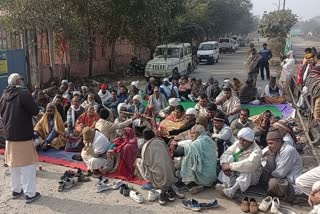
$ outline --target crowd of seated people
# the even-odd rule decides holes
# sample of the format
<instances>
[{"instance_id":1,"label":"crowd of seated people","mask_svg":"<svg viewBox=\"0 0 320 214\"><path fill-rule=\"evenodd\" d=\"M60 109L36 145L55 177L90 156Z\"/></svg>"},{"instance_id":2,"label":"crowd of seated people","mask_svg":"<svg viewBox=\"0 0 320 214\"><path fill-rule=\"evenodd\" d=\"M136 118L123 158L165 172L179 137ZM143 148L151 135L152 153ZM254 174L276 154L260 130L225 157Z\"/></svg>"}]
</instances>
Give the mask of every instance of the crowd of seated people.
<instances>
[{"instance_id":1,"label":"crowd of seated people","mask_svg":"<svg viewBox=\"0 0 320 214\"><path fill-rule=\"evenodd\" d=\"M248 81L244 86L236 79L231 83L229 79L225 79L222 85L211 77L206 84L200 79L182 77L172 81L165 79L160 83L151 77L144 90L140 89L137 81L132 82L129 90L121 82L114 88L103 83L96 92L91 88L80 86L78 91L75 85L63 79L55 94L42 92L38 87L34 93L34 98L42 106L47 101L43 115L34 128L35 139L39 139L39 148L46 151L50 148L62 150L72 137L78 139L83 145L78 151L88 170L94 176L115 172L124 179L131 180L138 175L149 182L147 189L152 187L162 190L162 196L173 197L182 190L189 190L193 195L217 183L216 189L232 199L237 191L245 192L250 186L263 183L269 193L291 202L295 195L302 193L295 184L295 179L302 174L302 161L295 149L296 140L288 123L283 120L277 120L270 110L252 118L249 109L240 106L256 100L263 101L252 81ZM277 96L281 96L281 91L272 78L267 86L263 96L268 103L283 103ZM193 107L183 107L186 103ZM246 94L251 87L250 94ZM263 160L267 160L263 166Z\"/></svg>"}]
</instances>

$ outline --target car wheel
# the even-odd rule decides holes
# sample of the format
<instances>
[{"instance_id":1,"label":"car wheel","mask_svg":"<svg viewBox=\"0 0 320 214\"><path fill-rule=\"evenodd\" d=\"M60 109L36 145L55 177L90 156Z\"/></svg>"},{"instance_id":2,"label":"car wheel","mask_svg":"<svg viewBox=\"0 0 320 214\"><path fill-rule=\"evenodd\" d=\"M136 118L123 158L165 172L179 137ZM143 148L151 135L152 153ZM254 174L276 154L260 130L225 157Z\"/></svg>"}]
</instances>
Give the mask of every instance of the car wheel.
<instances>
[{"instance_id":1,"label":"car wheel","mask_svg":"<svg viewBox=\"0 0 320 214\"><path fill-rule=\"evenodd\" d=\"M215 60L214 56L210 61L210 64L214 65L216 60Z\"/></svg>"}]
</instances>

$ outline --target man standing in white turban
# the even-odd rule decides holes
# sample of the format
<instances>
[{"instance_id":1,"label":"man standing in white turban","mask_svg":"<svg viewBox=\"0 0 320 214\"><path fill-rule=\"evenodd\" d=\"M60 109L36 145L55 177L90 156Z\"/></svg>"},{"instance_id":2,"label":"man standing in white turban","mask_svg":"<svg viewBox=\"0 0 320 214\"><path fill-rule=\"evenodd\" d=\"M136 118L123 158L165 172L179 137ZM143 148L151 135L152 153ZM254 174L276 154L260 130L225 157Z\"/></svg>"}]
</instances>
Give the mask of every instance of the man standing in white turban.
<instances>
[{"instance_id":1,"label":"man standing in white turban","mask_svg":"<svg viewBox=\"0 0 320 214\"><path fill-rule=\"evenodd\" d=\"M260 177L262 172L261 163L262 152L260 148L254 141L255 135L254 131L250 128L242 128L238 133L238 141L237 141L225 151L221 157L220 162L222 170L219 175L218 179L223 183L221 184L217 184L216 189L223 192L228 198L233 198L237 190L240 188L241 192L245 192L249 187L249 186L258 184Z\"/></svg>"}]
</instances>

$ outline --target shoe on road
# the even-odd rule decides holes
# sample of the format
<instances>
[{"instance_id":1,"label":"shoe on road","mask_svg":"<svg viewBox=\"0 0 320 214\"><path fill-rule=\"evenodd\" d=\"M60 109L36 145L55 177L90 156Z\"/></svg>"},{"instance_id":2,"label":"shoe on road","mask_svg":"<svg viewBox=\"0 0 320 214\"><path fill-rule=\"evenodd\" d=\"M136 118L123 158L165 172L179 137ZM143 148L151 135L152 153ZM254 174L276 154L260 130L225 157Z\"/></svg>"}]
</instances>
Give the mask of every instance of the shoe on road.
<instances>
[{"instance_id":1,"label":"shoe on road","mask_svg":"<svg viewBox=\"0 0 320 214\"><path fill-rule=\"evenodd\" d=\"M138 192L134 190L131 190L129 194L130 198L136 202L139 203L139 204L144 202L144 199L142 195Z\"/></svg>"},{"instance_id":2,"label":"shoe on road","mask_svg":"<svg viewBox=\"0 0 320 214\"><path fill-rule=\"evenodd\" d=\"M158 199L159 199L161 192L161 190L150 190L148 194L148 201L152 202L157 200Z\"/></svg>"},{"instance_id":3,"label":"shoe on road","mask_svg":"<svg viewBox=\"0 0 320 214\"><path fill-rule=\"evenodd\" d=\"M161 191L161 193L159 199L159 204L161 205L165 205L168 201L168 196L166 192L165 191Z\"/></svg>"},{"instance_id":4,"label":"shoe on road","mask_svg":"<svg viewBox=\"0 0 320 214\"><path fill-rule=\"evenodd\" d=\"M21 192L14 192L13 190L11 198L13 199L17 199L21 196L23 195L23 190L19 191Z\"/></svg>"},{"instance_id":5,"label":"shoe on road","mask_svg":"<svg viewBox=\"0 0 320 214\"><path fill-rule=\"evenodd\" d=\"M38 191L37 193L36 191L35 196L32 197L26 196L26 202L27 204L31 203L36 200L40 198L41 196L41 195Z\"/></svg>"},{"instance_id":6,"label":"shoe on road","mask_svg":"<svg viewBox=\"0 0 320 214\"><path fill-rule=\"evenodd\" d=\"M263 212L267 212L270 207L272 203L272 197L269 196L264 199L263 200L260 204L259 206L259 210Z\"/></svg>"},{"instance_id":7,"label":"shoe on road","mask_svg":"<svg viewBox=\"0 0 320 214\"><path fill-rule=\"evenodd\" d=\"M199 202L193 199L186 199L188 200L183 200L181 201L182 207L186 208L187 209L191 209L189 210L195 211L197 212L201 210L200 204L198 203Z\"/></svg>"}]
</instances>

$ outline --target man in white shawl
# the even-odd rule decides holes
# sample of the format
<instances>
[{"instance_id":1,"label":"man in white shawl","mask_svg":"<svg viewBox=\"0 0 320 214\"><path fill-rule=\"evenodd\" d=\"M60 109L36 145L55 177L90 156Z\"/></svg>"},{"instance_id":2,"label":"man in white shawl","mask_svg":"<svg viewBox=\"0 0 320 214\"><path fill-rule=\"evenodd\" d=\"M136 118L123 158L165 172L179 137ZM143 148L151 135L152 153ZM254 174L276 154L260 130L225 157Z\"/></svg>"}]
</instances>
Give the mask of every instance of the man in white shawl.
<instances>
[{"instance_id":1,"label":"man in white shawl","mask_svg":"<svg viewBox=\"0 0 320 214\"><path fill-rule=\"evenodd\" d=\"M229 198L233 198L237 190L240 188L241 192L245 192L249 187L250 185L254 185L258 184L260 177L262 172L261 163L262 152L259 146L254 142L255 135L254 131L250 128L246 127L241 129L238 133L238 140L225 151L221 157L220 162L222 169L218 177L218 178L222 184L217 184L215 189L222 191Z\"/></svg>"},{"instance_id":2,"label":"man in white shawl","mask_svg":"<svg viewBox=\"0 0 320 214\"><path fill-rule=\"evenodd\" d=\"M239 112L240 114L241 106L240 101L238 97L234 94L232 88L225 86L223 89L224 95L218 98L217 99L215 104L221 106L221 110L225 113L228 118L230 124L234 119L238 118Z\"/></svg>"},{"instance_id":3,"label":"man in white shawl","mask_svg":"<svg viewBox=\"0 0 320 214\"><path fill-rule=\"evenodd\" d=\"M85 109L81 106L80 105L80 98L79 96L75 96L72 100L71 105L67 113L67 128L66 132L69 134L71 134L73 131L75 127L76 122L80 115L85 112Z\"/></svg>"}]
</instances>

